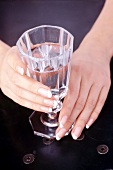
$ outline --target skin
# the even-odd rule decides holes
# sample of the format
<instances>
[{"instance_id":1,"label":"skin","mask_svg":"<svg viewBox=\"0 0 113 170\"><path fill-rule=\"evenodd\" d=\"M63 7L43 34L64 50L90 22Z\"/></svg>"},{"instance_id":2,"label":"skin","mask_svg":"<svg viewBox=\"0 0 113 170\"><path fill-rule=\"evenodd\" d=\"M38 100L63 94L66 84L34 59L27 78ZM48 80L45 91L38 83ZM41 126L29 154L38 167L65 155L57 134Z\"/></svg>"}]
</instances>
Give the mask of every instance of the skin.
<instances>
[{"instance_id":1,"label":"skin","mask_svg":"<svg viewBox=\"0 0 113 170\"><path fill-rule=\"evenodd\" d=\"M77 50L73 54L71 62L71 72L70 77L69 88L68 93L64 100L62 109L59 116L59 126L56 132L56 139L59 140L63 137L72 125L73 123L73 128L71 132L73 139L77 139L81 134L84 128L89 128L95 121L98 117L107 98L111 83L110 74L110 63L113 53L113 46L112 48L113 40L113 30L112 32L113 24L113 0L107 0L103 9L89 33L85 37ZM52 108L54 104L54 99L51 95L50 89L47 87L25 75L26 67L19 58L19 54L16 46L10 47L6 44L0 41L0 86L3 93L17 103L28 108L39 111L46 111L46 112Z\"/></svg>"},{"instance_id":2,"label":"skin","mask_svg":"<svg viewBox=\"0 0 113 170\"><path fill-rule=\"evenodd\" d=\"M92 125L99 115L107 97L110 87L111 83L110 78L110 60L106 58L106 56L104 52L99 50L99 52L95 49L96 47L88 43L89 44L84 44L82 48L82 46L73 54L72 63L71 68L72 66L71 73L69 86L69 90L67 95L64 100L63 105L63 107L60 113L59 119L60 125L55 133L59 136L57 136L57 140L61 139L69 129L72 125L73 123L75 124L71 132L73 139L77 139L81 134L85 126L88 128ZM100 57L96 59L96 56ZM105 58L103 59L101 61L101 58Z\"/></svg>"},{"instance_id":3,"label":"skin","mask_svg":"<svg viewBox=\"0 0 113 170\"><path fill-rule=\"evenodd\" d=\"M112 48L113 40L113 30L112 32L113 24L113 12L112 14L113 6L113 1L107 0L105 3L104 7L100 14L89 33L85 37L77 50L73 54L71 62L71 71L69 87L68 93L64 100L62 109L59 116L59 126L56 132L56 139L59 140L61 139L73 124L73 128L71 132L72 137L76 140L81 134L84 128L89 128L95 121L98 117L107 98L111 83L110 76L110 62L113 55L113 46Z\"/></svg>"},{"instance_id":4,"label":"skin","mask_svg":"<svg viewBox=\"0 0 113 170\"><path fill-rule=\"evenodd\" d=\"M50 90L49 87L46 86L40 83L25 75L26 69L26 67L22 61L21 61L18 50L16 46L12 47L7 46L5 43L1 42L0 42L2 49L0 53L1 53L0 70L0 86L3 93L10 98L15 102L21 105L31 109L39 111L43 111L47 112L53 107L54 103L54 98L53 98Z\"/></svg>"}]
</instances>

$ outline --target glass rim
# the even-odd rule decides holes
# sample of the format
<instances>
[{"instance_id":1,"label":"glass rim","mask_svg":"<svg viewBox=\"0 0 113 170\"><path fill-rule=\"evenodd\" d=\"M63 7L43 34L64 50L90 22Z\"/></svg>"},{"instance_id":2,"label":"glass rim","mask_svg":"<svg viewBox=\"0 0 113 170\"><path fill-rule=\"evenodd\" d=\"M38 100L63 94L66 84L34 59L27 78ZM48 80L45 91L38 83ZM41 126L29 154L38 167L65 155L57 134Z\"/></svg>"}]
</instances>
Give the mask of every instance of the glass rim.
<instances>
[{"instance_id":1,"label":"glass rim","mask_svg":"<svg viewBox=\"0 0 113 170\"><path fill-rule=\"evenodd\" d=\"M18 47L19 51L22 55L35 61L38 61L36 60L41 61L45 60L46 59L41 59L33 57L28 54L27 54L24 52L23 51L20 45L20 41L26 33L27 33L38 28L48 27L52 28L56 28L60 30L62 30L68 34L71 38L71 43L74 39L74 36L68 31L64 28L60 26L48 25L39 25L41 26L37 26L27 30L23 32L19 39L17 40L16 45ZM63 54L56 56L59 57ZM73 46L72 49L73 51Z\"/></svg>"}]
</instances>

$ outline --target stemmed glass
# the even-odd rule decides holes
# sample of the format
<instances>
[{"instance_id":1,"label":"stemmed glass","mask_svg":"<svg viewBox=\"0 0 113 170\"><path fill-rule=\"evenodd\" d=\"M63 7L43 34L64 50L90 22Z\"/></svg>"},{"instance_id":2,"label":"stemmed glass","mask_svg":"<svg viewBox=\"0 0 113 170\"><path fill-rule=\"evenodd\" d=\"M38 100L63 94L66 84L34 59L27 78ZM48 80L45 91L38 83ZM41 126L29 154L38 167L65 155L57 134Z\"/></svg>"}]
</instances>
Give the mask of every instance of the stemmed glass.
<instances>
[{"instance_id":1,"label":"stemmed glass","mask_svg":"<svg viewBox=\"0 0 113 170\"><path fill-rule=\"evenodd\" d=\"M49 25L43 25L28 30L24 32L18 40L17 42L17 46L19 50L21 59L27 66L27 76L28 76L36 80L49 87L50 87L52 94L56 101L56 105L51 109L53 110L47 113L39 112L35 111L30 115L29 120L33 129L34 133L35 134L42 137L47 137L45 138L51 139L55 138L55 133L56 129L58 126L58 119L59 113L62 107L62 104L63 100L67 93L70 74L70 60L72 55L73 49L73 42L74 38L73 35L63 28L61 27Z\"/></svg>"}]
</instances>

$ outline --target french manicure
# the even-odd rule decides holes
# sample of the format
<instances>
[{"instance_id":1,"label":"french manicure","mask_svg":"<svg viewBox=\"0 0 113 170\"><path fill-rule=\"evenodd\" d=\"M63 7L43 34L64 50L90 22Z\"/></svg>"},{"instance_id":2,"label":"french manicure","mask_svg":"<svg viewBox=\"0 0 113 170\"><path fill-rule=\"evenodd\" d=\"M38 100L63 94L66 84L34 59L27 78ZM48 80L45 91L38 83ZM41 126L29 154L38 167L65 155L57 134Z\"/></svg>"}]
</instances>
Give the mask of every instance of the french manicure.
<instances>
[{"instance_id":1,"label":"french manicure","mask_svg":"<svg viewBox=\"0 0 113 170\"><path fill-rule=\"evenodd\" d=\"M86 125L86 129L88 129L93 123L93 119L90 119Z\"/></svg>"},{"instance_id":2,"label":"french manicure","mask_svg":"<svg viewBox=\"0 0 113 170\"><path fill-rule=\"evenodd\" d=\"M64 128L63 127L66 122L68 118L68 116L64 115L66 116L63 116L60 122L60 126L59 124L60 128Z\"/></svg>"},{"instance_id":3,"label":"french manicure","mask_svg":"<svg viewBox=\"0 0 113 170\"><path fill-rule=\"evenodd\" d=\"M89 125L87 123L86 125L86 129L89 129Z\"/></svg>"},{"instance_id":4,"label":"french manicure","mask_svg":"<svg viewBox=\"0 0 113 170\"><path fill-rule=\"evenodd\" d=\"M47 90L43 88L39 88L38 91L38 93L46 97L51 98L52 96L52 94L50 90Z\"/></svg>"},{"instance_id":5,"label":"french manicure","mask_svg":"<svg viewBox=\"0 0 113 170\"><path fill-rule=\"evenodd\" d=\"M73 139L76 140L78 137L74 134L72 134Z\"/></svg>"},{"instance_id":6,"label":"french manicure","mask_svg":"<svg viewBox=\"0 0 113 170\"><path fill-rule=\"evenodd\" d=\"M53 108L56 108L58 104L58 103L55 99L53 103Z\"/></svg>"},{"instance_id":7,"label":"french manicure","mask_svg":"<svg viewBox=\"0 0 113 170\"><path fill-rule=\"evenodd\" d=\"M60 140L63 135L65 135L66 131L66 129L64 128L60 129L59 131L56 135L56 140Z\"/></svg>"},{"instance_id":8,"label":"french manicure","mask_svg":"<svg viewBox=\"0 0 113 170\"><path fill-rule=\"evenodd\" d=\"M73 139L75 139L76 140L79 136L82 130L82 128L81 127L77 127L73 133L72 134Z\"/></svg>"},{"instance_id":9,"label":"french manicure","mask_svg":"<svg viewBox=\"0 0 113 170\"><path fill-rule=\"evenodd\" d=\"M19 74L24 75L24 69L22 67L18 66L17 65L16 69Z\"/></svg>"},{"instance_id":10,"label":"french manicure","mask_svg":"<svg viewBox=\"0 0 113 170\"><path fill-rule=\"evenodd\" d=\"M41 110L48 113L48 112L52 112L52 108L48 108L48 107L41 106L41 108L40 106Z\"/></svg>"},{"instance_id":11,"label":"french manicure","mask_svg":"<svg viewBox=\"0 0 113 170\"><path fill-rule=\"evenodd\" d=\"M53 104L56 102L53 100L48 99L44 99L44 103L52 107L56 104Z\"/></svg>"}]
</instances>

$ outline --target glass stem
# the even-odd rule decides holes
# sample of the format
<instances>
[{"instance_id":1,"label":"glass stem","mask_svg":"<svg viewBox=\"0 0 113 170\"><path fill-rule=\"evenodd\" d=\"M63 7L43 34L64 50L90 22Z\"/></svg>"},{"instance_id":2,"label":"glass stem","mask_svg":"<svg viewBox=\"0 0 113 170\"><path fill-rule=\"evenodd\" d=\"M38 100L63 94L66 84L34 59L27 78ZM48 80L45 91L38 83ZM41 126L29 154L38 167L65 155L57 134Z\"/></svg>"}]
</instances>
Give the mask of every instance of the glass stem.
<instances>
[{"instance_id":1,"label":"glass stem","mask_svg":"<svg viewBox=\"0 0 113 170\"><path fill-rule=\"evenodd\" d=\"M50 119L55 119L57 117L57 113L49 113L48 116Z\"/></svg>"}]
</instances>

